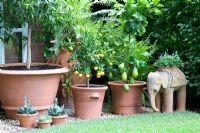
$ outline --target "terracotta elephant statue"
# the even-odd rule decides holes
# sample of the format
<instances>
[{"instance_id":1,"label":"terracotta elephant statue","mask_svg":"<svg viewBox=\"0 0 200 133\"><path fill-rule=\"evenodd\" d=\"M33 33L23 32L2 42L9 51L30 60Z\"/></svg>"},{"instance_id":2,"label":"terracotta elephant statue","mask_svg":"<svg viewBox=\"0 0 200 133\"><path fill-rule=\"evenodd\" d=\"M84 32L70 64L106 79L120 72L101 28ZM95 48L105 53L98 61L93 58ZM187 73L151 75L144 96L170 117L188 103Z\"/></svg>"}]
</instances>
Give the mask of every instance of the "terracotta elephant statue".
<instances>
[{"instance_id":1,"label":"terracotta elephant statue","mask_svg":"<svg viewBox=\"0 0 200 133\"><path fill-rule=\"evenodd\" d=\"M179 111L185 111L186 97L186 87L187 81L183 72L177 67L162 67L164 68L159 68L157 71L149 73L147 80L147 87L149 95L151 105L152 105L153 110L159 112L159 111L168 112L173 112L173 95L174 91L177 91L176 104L176 110Z\"/></svg>"}]
</instances>

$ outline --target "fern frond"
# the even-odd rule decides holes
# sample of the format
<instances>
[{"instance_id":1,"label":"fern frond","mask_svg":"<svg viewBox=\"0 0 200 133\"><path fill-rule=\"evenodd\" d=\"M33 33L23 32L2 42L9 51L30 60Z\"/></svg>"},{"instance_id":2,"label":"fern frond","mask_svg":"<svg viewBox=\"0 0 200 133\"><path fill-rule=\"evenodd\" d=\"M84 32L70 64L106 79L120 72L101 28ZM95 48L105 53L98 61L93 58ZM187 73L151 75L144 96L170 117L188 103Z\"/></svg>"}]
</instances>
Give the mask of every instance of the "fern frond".
<instances>
[{"instance_id":1,"label":"fern frond","mask_svg":"<svg viewBox=\"0 0 200 133\"><path fill-rule=\"evenodd\" d=\"M109 22L107 21L112 22L118 22L120 21L116 18L105 17L101 17L100 19L99 17L99 20Z\"/></svg>"},{"instance_id":2,"label":"fern frond","mask_svg":"<svg viewBox=\"0 0 200 133\"><path fill-rule=\"evenodd\" d=\"M113 14L116 13L116 10L110 9L103 9L98 11L97 11L90 14L90 16L93 16L106 14L113 13Z\"/></svg>"},{"instance_id":3,"label":"fern frond","mask_svg":"<svg viewBox=\"0 0 200 133\"><path fill-rule=\"evenodd\" d=\"M91 5L98 4L105 5L107 5L118 2L115 0L93 0L95 1L91 2Z\"/></svg>"}]
</instances>

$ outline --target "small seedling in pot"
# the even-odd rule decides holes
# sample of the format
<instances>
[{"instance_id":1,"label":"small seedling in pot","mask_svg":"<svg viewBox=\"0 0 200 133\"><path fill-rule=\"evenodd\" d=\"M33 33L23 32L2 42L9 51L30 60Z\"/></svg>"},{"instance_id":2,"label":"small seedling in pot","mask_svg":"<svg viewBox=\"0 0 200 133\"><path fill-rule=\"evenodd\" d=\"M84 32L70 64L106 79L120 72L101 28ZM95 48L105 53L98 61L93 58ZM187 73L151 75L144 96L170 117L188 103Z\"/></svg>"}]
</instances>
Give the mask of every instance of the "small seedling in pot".
<instances>
[{"instance_id":1,"label":"small seedling in pot","mask_svg":"<svg viewBox=\"0 0 200 133\"><path fill-rule=\"evenodd\" d=\"M48 113L51 117L52 115L52 120L53 122L51 123L56 124L60 124L64 123L65 119L67 116L68 115L65 115L64 105L60 107L58 104L58 100L59 99L55 98L54 103L54 105L48 109Z\"/></svg>"},{"instance_id":2,"label":"small seedling in pot","mask_svg":"<svg viewBox=\"0 0 200 133\"><path fill-rule=\"evenodd\" d=\"M37 120L37 124L39 128L43 128L50 127L50 125L52 121L51 116L50 116L46 114L45 115L41 115Z\"/></svg>"},{"instance_id":3,"label":"small seedling in pot","mask_svg":"<svg viewBox=\"0 0 200 133\"><path fill-rule=\"evenodd\" d=\"M37 110L33 108L31 103L30 100L29 101L25 95L24 98L24 102L23 106L21 106L17 109L17 113L20 114L27 114L25 115L33 114L37 113Z\"/></svg>"},{"instance_id":4,"label":"small seedling in pot","mask_svg":"<svg viewBox=\"0 0 200 133\"><path fill-rule=\"evenodd\" d=\"M31 128L35 126L35 122L37 118L38 113L36 109L33 108L31 103L30 100L29 101L25 95L24 97L24 102L22 106L21 106L16 110L17 114L20 124L20 126L24 127Z\"/></svg>"}]
</instances>

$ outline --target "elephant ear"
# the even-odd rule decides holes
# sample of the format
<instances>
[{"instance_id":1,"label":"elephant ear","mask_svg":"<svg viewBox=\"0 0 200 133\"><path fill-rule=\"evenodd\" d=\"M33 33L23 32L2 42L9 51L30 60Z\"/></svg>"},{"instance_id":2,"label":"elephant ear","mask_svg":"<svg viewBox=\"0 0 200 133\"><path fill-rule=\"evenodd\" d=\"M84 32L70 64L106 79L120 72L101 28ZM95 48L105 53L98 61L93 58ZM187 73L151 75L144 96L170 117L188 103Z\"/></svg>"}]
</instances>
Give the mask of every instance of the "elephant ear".
<instances>
[{"instance_id":1,"label":"elephant ear","mask_svg":"<svg viewBox=\"0 0 200 133\"><path fill-rule=\"evenodd\" d=\"M172 81L172 77L171 74L170 74L167 72L160 72L161 79L161 83L162 87L166 89L166 88L170 88L171 86Z\"/></svg>"}]
</instances>

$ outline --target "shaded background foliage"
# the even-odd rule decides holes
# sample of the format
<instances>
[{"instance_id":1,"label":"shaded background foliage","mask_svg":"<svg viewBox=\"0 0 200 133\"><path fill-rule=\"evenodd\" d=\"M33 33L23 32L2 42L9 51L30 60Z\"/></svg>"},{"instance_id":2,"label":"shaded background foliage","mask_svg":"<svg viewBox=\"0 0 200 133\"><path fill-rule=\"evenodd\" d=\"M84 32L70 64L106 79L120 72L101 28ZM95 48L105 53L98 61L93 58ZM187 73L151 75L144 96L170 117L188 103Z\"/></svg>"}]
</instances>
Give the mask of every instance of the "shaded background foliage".
<instances>
[{"instance_id":1,"label":"shaded background foliage","mask_svg":"<svg viewBox=\"0 0 200 133\"><path fill-rule=\"evenodd\" d=\"M148 24L145 35L141 37L137 37L138 40L149 37L152 44L156 42L157 50L154 56L154 61L151 62L154 63L156 59L167 51L170 55L171 54L177 51L184 63L184 65L181 69L183 70L186 75L188 81L187 92L187 104L189 108L200 108L200 102L199 104L200 96L200 14L200 0L161 0L161 4L163 4L162 10L162 14L158 16L156 15L148 18ZM100 6L97 4L92 7L92 11L97 11L103 9L107 9L112 8L112 4Z\"/></svg>"},{"instance_id":2,"label":"shaded background foliage","mask_svg":"<svg viewBox=\"0 0 200 133\"><path fill-rule=\"evenodd\" d=\"M150 40L153 42L157 41L156 45L157 45L158 49L157 54L154 58L158 58L158 56L168 50L169 53L178 52L184 62L184 66L182 69L186 75L188 80L187 99L187 104L191 107L200 107L199 101L200 99L200 14L200 0L163 0L162 3L164 5L163 12L162 16L156 16L148 20L149 23L147 28L146 37L151 33Z\"/></svg>"},{"instance_id":3,"label":"shaded background foliage","mask_svg":"<svg viewBox=\"0 0 200 133\"><path fill-rule=\"evenodd\" d=\"M184 63L184 67L181 68L187 76L188 83L187 90L187 101L188 107L193 108L200 108L200 102L199 104L200 96L200 38L200 0L161 0L161 4L163 4L162 10L162 14L158 16L157 15L153 16L149 16L147 19L148 25L146 29L146 34L142 36L137 36L137 40L141 40L144 38L149 38L153 45L156 41L157 50L152 63L153 64L156 59L167 51L171 54L177 51ZM91 8L92 12L95 12L104 9L109 9L114 8L112 2L104 4L100 3L93 4ZM92 79L92 82L104 82L108 80L105 76L104 79ZM95 17L100 19L102 16L100 14ZM49 37L50 33L46 32L46 37ZM122 0L117 1L123 4ZM106 13L103 17L107 17ZM45 39L50 40L50 37Z\"/></svg>"}]
</instances>

